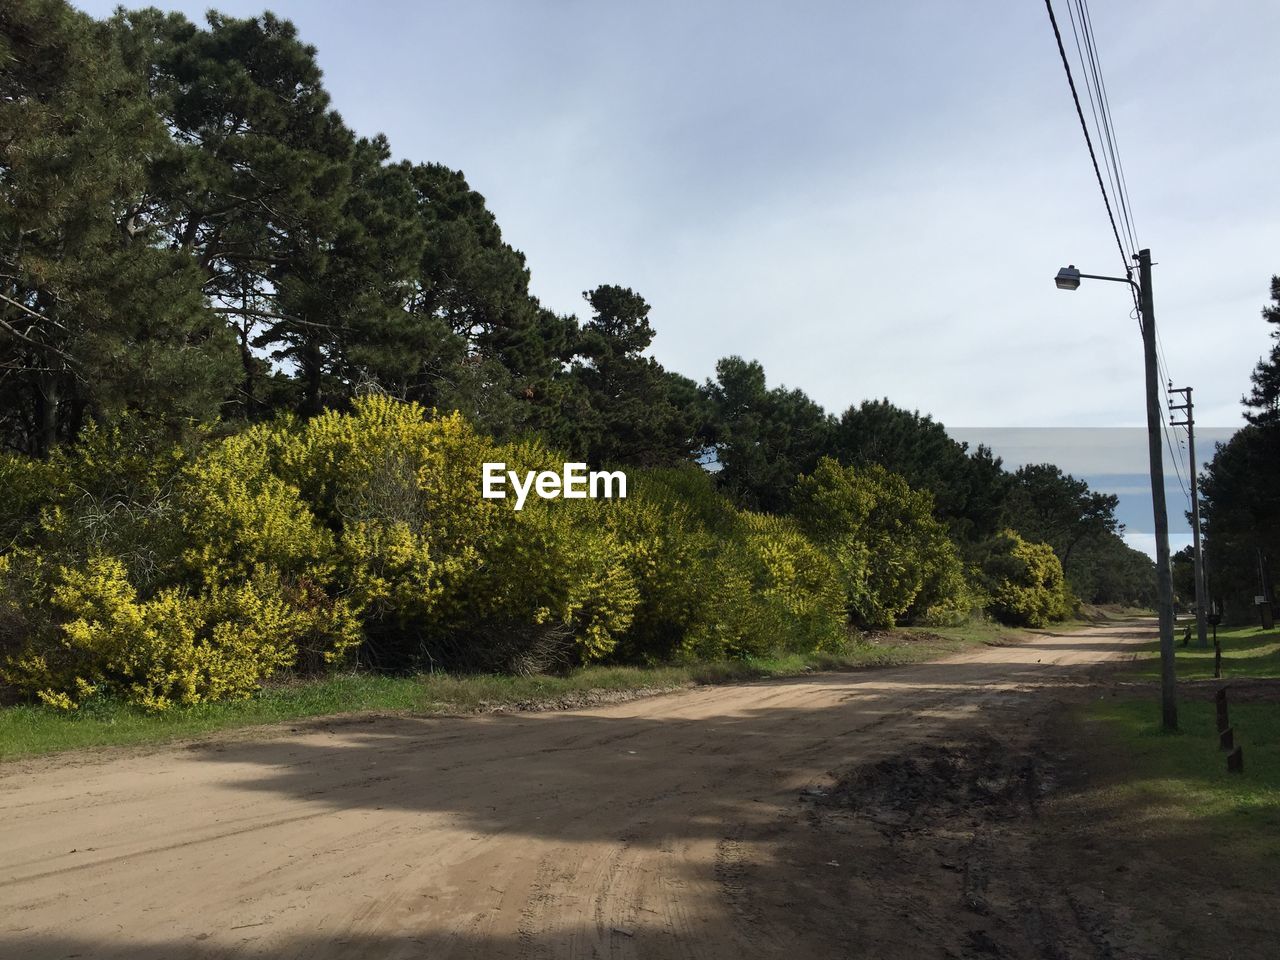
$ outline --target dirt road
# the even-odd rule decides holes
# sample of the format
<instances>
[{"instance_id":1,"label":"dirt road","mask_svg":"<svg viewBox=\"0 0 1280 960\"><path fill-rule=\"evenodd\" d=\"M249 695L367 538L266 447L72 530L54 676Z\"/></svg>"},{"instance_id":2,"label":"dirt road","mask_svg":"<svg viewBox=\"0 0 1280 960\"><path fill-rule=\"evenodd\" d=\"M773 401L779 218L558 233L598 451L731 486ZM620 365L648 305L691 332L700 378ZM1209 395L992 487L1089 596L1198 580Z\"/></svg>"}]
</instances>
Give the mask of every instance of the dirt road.
<instances>
[{"instance_id":1,"label":"dirt road","mask_svg":"<svg viewBox=\"0 0 1280 960\"><path fill-rule=\"evenodd\" d=\"M137 753L108 752L12 763L0 767L0 957L237 958L675 958L943 956L891 915L870 926L853 903L834 903L858 850L797 841L811 798L831 789L835 773L938 737L965 719L999 727L1014 703L1025 713L1083 672L1153 634L1146 623L1095 628L909 667L697 690L592 709L448 719L385 718L319 724L254 739L227 739ZM933 908L904 902L903 913Z\"/></svg>"}]
</instances>

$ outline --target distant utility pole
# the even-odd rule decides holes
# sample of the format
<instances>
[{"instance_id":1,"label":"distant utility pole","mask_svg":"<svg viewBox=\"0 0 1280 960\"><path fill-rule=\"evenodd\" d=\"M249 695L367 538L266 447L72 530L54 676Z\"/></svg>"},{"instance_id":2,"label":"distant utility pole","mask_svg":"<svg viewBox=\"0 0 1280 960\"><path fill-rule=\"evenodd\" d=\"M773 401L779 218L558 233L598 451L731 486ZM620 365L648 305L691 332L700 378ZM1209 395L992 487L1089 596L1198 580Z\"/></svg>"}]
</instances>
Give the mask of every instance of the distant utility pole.
<instances>
[{"instance_id":1,"label":"distant utility pole","mask_svg":"<svg viewBox=\"0 0 1280 960\"><path fill-rule=\"evenodd\" d=\"M1184 410L1186 419L1181 421L1174 420L1171 412L1171 425L1187 427L1190 468L1195 594L1195 601L1197 628L1197 646L1207 649L1207 594L1202 549L1198 489L1198 465L1195 454L1193 392L1192 387L1174 388L1169 384L1169 394L1181 394L1185 402L1179 405L1170 404L1169 411Z\"/></svg>"}]
</instances>

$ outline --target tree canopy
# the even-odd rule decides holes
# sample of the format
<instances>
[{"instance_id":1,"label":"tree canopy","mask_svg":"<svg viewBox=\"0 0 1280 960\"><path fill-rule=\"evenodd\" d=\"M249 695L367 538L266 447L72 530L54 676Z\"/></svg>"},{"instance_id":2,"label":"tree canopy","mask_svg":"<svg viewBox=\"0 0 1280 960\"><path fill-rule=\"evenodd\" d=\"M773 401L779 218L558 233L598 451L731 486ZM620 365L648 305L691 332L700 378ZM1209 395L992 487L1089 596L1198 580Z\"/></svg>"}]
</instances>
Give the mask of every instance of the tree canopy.
<instances>
[{"instance_id":1,"label":"tree canopy","mask_svg":"<svg viewBox=\"0 0 1280 960\"><path fill-rule=\"evenodd\" d=\"M1280 276L1272 276L1270 283L1270 303L1264 306L1261 313L1265 322L1272 325L1270 336L1275 342L1268 354L1259 360L1251 376L1252 390L1242 399L1247 409L1246 416L1251 422L1258 425L1277 422L1280 418Z\"/></svg>"},{"instance_id":2,"label":"tree canopy","mask_svg":"<svg viewBox=\"0 0 1280 960\"><path fill-rule=\"evenodd\" d=\"M0 446L48 462L86 430L123 422L158 448L186 436L241 433L256 423L294 418L303 425L378 394L447 414L455 411L497 442L536 441L590 464L650 469L705 467L715 488L739 509L779 515L803 512L814 493L798 479L820 475L881 503L858 522L884 525L881 550L888 565L919 562L950 571L954 565L938 536L955 545L959 563L977 564L1007 527L1052 547L1081 596L1135 595L1141 567L1117 536L1113 501L1049 465L1008 472L990 449L959 444L934 418L881 399L856 403L835 417L798 387L770 384L761 362L728 355L702 384L662 365L653 352L663 307L622 283L597 284L583 294L582 316L556 314L533 295L527 258L505 239L496 216L464 173L441 163L398 158L386 137L351 130L332 104L315 51L290 22L268 13L244 19L210 11L201 24L151 7L95 20L60 0L11 0L0 15ZM926 607L932 586L910 574L898 605L863 619L883 622ZM1275 414L1275 356L1256 372L1254 407L1259 422ZM796 531L779 527L769 533L789 542Z\"/></svg>"}]
</instances>

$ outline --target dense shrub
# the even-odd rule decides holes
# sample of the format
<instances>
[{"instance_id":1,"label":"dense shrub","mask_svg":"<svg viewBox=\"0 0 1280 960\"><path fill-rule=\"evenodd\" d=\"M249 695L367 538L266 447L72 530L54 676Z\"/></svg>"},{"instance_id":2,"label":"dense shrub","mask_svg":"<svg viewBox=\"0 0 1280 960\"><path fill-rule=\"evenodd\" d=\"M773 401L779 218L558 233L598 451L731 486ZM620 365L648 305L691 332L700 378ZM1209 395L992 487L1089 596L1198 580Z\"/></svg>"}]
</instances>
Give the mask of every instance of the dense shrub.
<instances>
[{"instance_id":1,"label":"dense shrub","mask_svg":"<svg viewBox=\"0 0 1280 960\"><path fill-rule=\"evenodd\" d=\"M617 651L618 659L656 662L677 657L708 659L732 658L838 647L846 638L844 604L837 571L829 559L790 519L740 512L716 491L711 476L697 467L639 472L634 476L633 493L626 501L608 505L604 523L615 533L639 597L631 626L623 635Z\"/></svg>"},{"instance_id":2,"label":"dense shrub","mask_svg":"<svg viewBox=\"0 0 1280 960\"><path fill-rule=\"evenodd\" d=\"M52 705L68 708L95 694L118 696L151 709L245 695L283 668L316 669L339 660L361 639L353 608L333 586L333 543L292 487L271 472L267 458L268 431L261 427L210 445L194 459L177 446L148 444L127 420L112 430L89 429L77 445L61 449L48 463L28 469L49 482L6 557L0 600L0 680L31 692Z\"/></svg>"},{"instance_id":3,"label":"dense shrub","mask_svg":"<svg viewBox=\"0 0 1280 960\"><path fill-rule=\"evenodd\" d=\"M387 621L398 627L439 615L448 603L448 587L481 565L486 544L493 539L501 515L495 504L478 497L480 466L490 452L483 439L458 415L433 418L415 404L401 404L380 395L359 399L351 413L325 412L297 430L287 423L275 427L271 441L281 472L334 539L336 577L363 617L376 624Z\"/></svg>"},{"instance_id":4,"label":"dense shrub","mask_svg":"<svg viewBox=\"0 0 1280 960\"><path fill-rule=\"evenodd\" d=\"M160 585L172 572L173 559L181 548L181 526L172 495L188 459L187 451L170 443L155 440L139 422L126 416L108 428L91 422L74 446L60 447L46 460L14 455L0 455L0 482L6 494L0 506L0 534L4 543L33 548L43 563L77 565L92 555L109 555L123 561L133 582L145 590Z\"/></svg>"},{"instance_id":5,"label":"dense shrub","mask_svg":"<svg viewBox=\"0 0 1280 960\"><path fill-rule=\"evenodd\" d=\"M1049 545L1025 541L1013 530L1005 530L986 544L981 565L981 574L988 597L988 609L994 617L1007 625L1041 627L1053 621L1065 619L1071 614L1074 602L1064 578L1061 563Z\"/></svg>"},{"instance_id":6,"label":"dense shrub","mask_svg":"<svg viewBox=\"0 0 1280 960\"><path fill-rule=\"evenodd\" d=\"M265 677L294 663L301 642L315 631L315 617L292 601L275 578L252 578L193 597L178 588L165 588L143 600L128 579L124 563L112 557L94 557L82 569L58 568L46 601L57 625L55 631L37 636L3 667L4 680L33 691L48 704L67 709L98 693L116 695L153 710L250 694ZM354 640L353 624L347 622L348 637Z\"/></svg>"},{"instance_id":7,"label":"dense shrub","mask_svg":"<svg viewBox=\"0 0 1280 960\"><path fill-rule=\"evenodd\" d=\"M297 431L281 432L277 440L282 467L336 538L338 577L365 618L369 657L379 665L397 668L439 664L452 668L530 670L600 659L610 653L635 604L635 590L608 532L594 519L593 504L583 501L547 503L532 497L518 513L508 503L479 496L483 462L502 461L514 470L547 469L564 461L540 444L530 442L499 446L481 435L460 415L430 416L419 406L373 395L356 401L351 413L327 412Z\"/></svg>"},{"instance_id":8,"label":"dense shrub","mask_svg":"<svg viewBox=\"0 0 1280 960\"><path fill-rule=\"evenodd\" d=\"M620 558L634 583L637 595L630 626L621 637L615 655L618 660L655 663L671 659L678 654L690 634L705 631L708 620L715 617L710 605L719 586L716 575L716 556L720 541L715 528L734 523L734 511L714 488L711 478L700 467L642 471L631 474L629 497L600 511L602 522L617 542Z\"/></svg>"},{"instance_id":9,"label":"dense shrub","mask_svg":"<svg viewBox=\"0 0 1280 960\"><path fill-rule=\"evenodd\" d=\"M919 613L963 606L967 600L966 582L960 557L944 526L933 517L932 497L926 492L913 490L904 479L875 465L864 468L843 467L830 458L823 458L813 473L798 480L793 491L793 511L802 528L828 551L838 570L850 617L869 627L890 627L913 610Z\"/></svg>"},{"instance_id":10,"label":"dense shrub","mask_svg":"<svg viewBox=\"0 0 1280 960\"><path fill-rule=\"evenodd\" d=\"M746 513L739 518L736 535L722 541L712 571L715 588L709 595L708 613L687 639L684 653L705 659L733 658L781 653L838 649L847 637L844 597L835 564L788 518Z\"/></svg>"},{"instance_id":11,"label":"dense shrub","mask_svg":"<svg viewBox=\"0 0 1280 960\"><path fill-rule=\"evenodd\" d=\"M848 470L827 459L797 486L794 518L743 512L720 494L710 474L696 466L632 472L627 500L527 500L522 510L481 496L482 464L499 460L517 472L559 468L565 458L535 439L496 444L458 414L436 415L417 405L373 394L304 422L285 417L223 438L199 435L189 448L152 443L128 419L112 429L93 428L46 461L0 458L0 472L15 492L0 518L11 546L0 555L0 680L65 709L96 695L117 696L152 710L248 694L280 670L316 671L358 654L368 665L388 669L544 671L594 661L662 662L676 658L732 658L836 649L847 641L848 618L877 627L905 617L937 618L965 608L970 596L954 546L931 514L931 499L880 468Z\"/></svg>"}]
</instances>

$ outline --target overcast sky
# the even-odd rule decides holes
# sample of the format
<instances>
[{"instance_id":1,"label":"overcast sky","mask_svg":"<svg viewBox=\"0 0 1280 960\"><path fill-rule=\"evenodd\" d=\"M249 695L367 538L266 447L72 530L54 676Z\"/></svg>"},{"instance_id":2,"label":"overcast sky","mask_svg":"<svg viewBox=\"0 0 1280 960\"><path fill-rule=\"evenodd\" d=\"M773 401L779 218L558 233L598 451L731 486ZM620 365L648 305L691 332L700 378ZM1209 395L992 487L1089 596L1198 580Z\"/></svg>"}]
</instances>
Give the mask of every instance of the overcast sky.
<instances>
[{"instance_id":1,"label":"overcast sky","mask_svg":"<svg viewBox=\"0 0 1280 960\"><path fill-rule=\"evenodd\" d=\"M359 134L386 133L398 156L460 168L493 209L508 241L528 256L534 292L556 311L582 313L580 292L605 282L632 286L651 302L659 361L700 381L711 374L717 357L735 353L762 361L772 383L801 387L831 410L880 395L960 427L1141 425L1144 421L1140 338L1124 288L1096 281L1071 294L1057 291L1050 278L1068 260L1087 272L1116 273L1121 267L1041 2L753 3L490 0L363 2L277 0L270 9L293 20L318 53L335 105ZM1260 313L1272 272L1280 272L1280 224L1273 204L1280 74L1274 63L1280 4L1188 2L1094 3L1093 17L1140 240L1154 251L1156 313L1173 378L1196 387L1201 423L1236 425L1249 370L1268 345ZM225 0L218 8L238 16L260 13L262 1ZM205 4L163 0L158 5L201 17ZM110 2L81 2L95 16L110 13Z\"/></svg>"}]
</instances>

